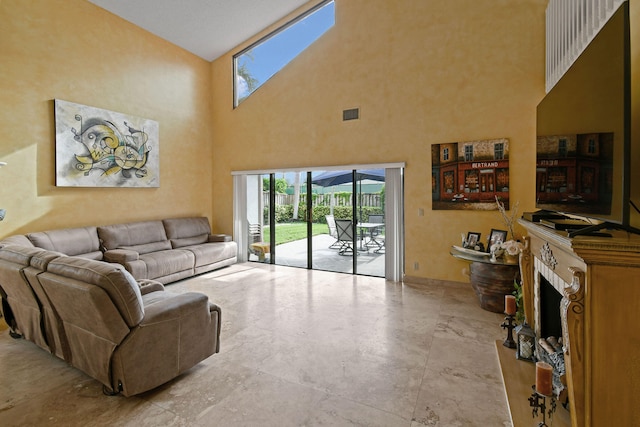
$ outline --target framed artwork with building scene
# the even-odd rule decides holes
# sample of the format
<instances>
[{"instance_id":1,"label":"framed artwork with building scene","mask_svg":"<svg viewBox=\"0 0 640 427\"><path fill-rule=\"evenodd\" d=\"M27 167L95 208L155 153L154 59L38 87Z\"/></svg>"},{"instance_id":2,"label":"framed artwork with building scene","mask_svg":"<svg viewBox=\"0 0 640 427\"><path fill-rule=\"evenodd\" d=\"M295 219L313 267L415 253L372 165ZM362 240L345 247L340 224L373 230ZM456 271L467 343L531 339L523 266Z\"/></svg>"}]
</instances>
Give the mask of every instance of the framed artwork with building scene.
<instances>
[{"instance_id":1,"label":"framed artwork with building scene","mask_svg":"<svg viewBox=\"0 0 640 427\"><path fill-rule=\"evenodd\" d=\"M505 209L509 209L509 142L507 138L493 139L436 144L432 144L432 210L497 210L496 196L504 203Z\"/></svg>"},{"instance_id":2,"label":"framed artwork with building scene","mask_svg":"<svg viewBox=\"0 0 640 427\"><path fill-rule=\"evenodd\" d=\"M56 155L56 186L69 187L159 187L160 182L159 159L159 127L156 121L56 99L55 105Z\"/></svg>"}]
</instances>

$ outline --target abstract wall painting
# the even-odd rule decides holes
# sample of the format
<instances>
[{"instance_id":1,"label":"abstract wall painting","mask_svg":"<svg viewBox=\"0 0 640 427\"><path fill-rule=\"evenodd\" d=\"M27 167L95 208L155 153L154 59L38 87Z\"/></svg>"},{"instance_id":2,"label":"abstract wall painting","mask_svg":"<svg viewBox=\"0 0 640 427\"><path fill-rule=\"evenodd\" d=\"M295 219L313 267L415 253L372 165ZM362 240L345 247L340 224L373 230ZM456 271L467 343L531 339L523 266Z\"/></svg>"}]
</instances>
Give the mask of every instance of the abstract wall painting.
<instances>
[{"instance_id":1,"label":"abstract wall painting","mask_svg":"<svg viewBox=\"0 0 640 427\"><path fill-rule=\"evenodd\" d=\"M56 186L67 187L106 187L141 188L160 187L159 157L159 126L156 121L56 99L55 105L56 155Z\"/></svg>"},{"instance_id":2,"label":"abstract wall painting","mask_svg":"<svg viewBox=\"0 0 640 427\"><path fill-rule=\"evenodd\" d=\"M436 144L432 144L432 210L497 210L496 197L509 209L509 142L507 138Z\"/></svg>"}]
</instances>

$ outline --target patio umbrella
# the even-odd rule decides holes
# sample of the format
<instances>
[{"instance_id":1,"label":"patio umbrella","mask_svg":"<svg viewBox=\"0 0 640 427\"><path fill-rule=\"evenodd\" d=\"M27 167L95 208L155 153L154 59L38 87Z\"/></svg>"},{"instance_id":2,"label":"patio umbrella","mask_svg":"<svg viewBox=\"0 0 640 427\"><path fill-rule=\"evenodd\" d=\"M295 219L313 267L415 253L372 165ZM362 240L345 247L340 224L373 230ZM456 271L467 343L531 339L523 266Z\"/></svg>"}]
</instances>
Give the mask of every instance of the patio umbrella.
<instances>
[{"instance_id":1,"label":"patio umbrella","mask_svg":"<svg viewBox=\"0 0 640 427\"><path fill-rule=\"evenodd\" d=\"M352 170L340 170L336 171L326 171L312 179L312 183L324 187L328 187L352 182L353 178ZM370 169L368 170L358 170L356 173L356 179L362 180L367 179L385 182L385 169Z\"/></svg>"},{"instance_id":2,"label":"patio umbrella","mask_svg":"<svg viewBox=\"0 0 640 427\"><path fill-rule=\"evenodd\" d=\"M312 183L324 187L328 187L353 182L353 170L339 170L337 171L330 171L324 172L312 179ZM370 180L382 182L385 181L385 169L369 169L367 170L356 170L356 179L360 182L359 190L360 194L362 190L362 180ZM362 218L362 207L360 204L360 218ZM331 205L331 210L334 208Z\"/></svg>"}]
</instances>

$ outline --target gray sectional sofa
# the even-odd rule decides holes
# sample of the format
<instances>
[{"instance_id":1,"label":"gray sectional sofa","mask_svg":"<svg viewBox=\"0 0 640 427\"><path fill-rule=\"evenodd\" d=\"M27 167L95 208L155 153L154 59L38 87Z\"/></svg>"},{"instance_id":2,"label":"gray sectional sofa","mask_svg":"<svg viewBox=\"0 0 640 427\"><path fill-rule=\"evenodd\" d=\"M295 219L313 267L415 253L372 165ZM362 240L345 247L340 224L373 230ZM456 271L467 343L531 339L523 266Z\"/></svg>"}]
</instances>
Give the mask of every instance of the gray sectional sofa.
<instances>
[{"instance_id":1,"label":"gray sectional sofa","mask_svg":"<svg viewBox=\"0 0 640 427\"><path fill-rule=\"evenodd\" d=\"M189 217L117 224L104 226L94 226L37 232L9 237L0 242L0 246L8 244L16 244L59 252L69 256L76 256L121 264L138 280L146 279L155 280L165 284L230 265L237 262L237 245L228 235L212 234L207 217Z\"/></svg>"},{"instance_id":2,"label":"gray sectional sofa","mask_svg":"<svg viewBox=\"0 0 640 427\"><path fill-rule=\"evenodd\" d=\"M4 316L14 337L24 337L101 382L106 393L121 393L128 396L144 392L168 381L218 351L222 311L203 294L193 292L177 294L165 290L164 284L233 264L237 261L237 245L228 236L211 234L208 219L200 217L192 217L54 230L12 236L0 241L0 292Z\"/></svg>"}]
</instances>

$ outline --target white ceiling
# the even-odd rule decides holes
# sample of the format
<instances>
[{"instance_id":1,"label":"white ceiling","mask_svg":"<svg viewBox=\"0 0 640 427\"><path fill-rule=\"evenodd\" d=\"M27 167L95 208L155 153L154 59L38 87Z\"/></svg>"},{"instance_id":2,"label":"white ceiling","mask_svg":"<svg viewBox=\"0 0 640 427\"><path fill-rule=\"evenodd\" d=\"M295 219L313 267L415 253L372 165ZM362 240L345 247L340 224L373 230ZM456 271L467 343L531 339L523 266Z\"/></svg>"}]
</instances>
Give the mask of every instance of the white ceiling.
<instances>
[{"instance_id":1,"label":"white ceiling","mask_svg":"<svg viewBox=\"0 0 640 427\"><path fill-rule=\"evenodd\" d=\"M308 0L89 0L89 1L158 36L208 61L212 61L220 56L308 2Z\"/></svg>"}]
</instances>

